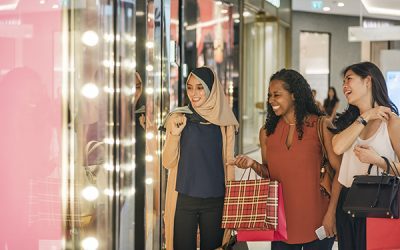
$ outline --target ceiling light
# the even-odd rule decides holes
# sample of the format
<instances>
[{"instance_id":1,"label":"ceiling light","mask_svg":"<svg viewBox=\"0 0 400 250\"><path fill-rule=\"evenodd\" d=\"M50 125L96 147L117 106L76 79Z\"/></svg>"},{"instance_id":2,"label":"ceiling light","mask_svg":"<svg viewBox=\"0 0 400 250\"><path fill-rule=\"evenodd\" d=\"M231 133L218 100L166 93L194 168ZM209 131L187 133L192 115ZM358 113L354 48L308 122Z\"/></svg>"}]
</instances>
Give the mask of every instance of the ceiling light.
<instances>
[{"instance_id":1,"label":"ceiling light","mask_svg":"<svg viewBox=\"0 0 400 250\"><path fill-rule=\"evenodd\" d=\"M247 17L251 15L251 13L247 11L244 11L243 14L244 17Z\"/></svg>"},{"instance_id":2,"label":"ceiling light","mask_svg":"<svg viewBox=\"0 0 400 250\"><path fill-rule=\"evenodd\" d=\"M362 3L366 9L370 14L378 14L387 15L400 16L400 10L398 6L400 5L392 3L393 4L391 8L387 7L388 6L387 2L385 5L385 1L379 1L365 0L361 0Z\"/></svg>"},{"instance_id":3,"label":"ceiling light","mask_svg":"<svg viewBox=\"0 0 400 250\"><path fill-rule=\"evenodd\" d=\"M327 12L331 10L331 8L326 6L327 7L323 7L323 11Z\"/></svg>"},{"instance_id":4,"label":"ceiling light","mask_svg":"<svg viewBox=\"0 0 400 250\"><path fill-rule=\"evenodd\" d=\"M338 2L337 5L339 7L344 7L344 3L342 2Z\"/></svg>"}]
</instances>

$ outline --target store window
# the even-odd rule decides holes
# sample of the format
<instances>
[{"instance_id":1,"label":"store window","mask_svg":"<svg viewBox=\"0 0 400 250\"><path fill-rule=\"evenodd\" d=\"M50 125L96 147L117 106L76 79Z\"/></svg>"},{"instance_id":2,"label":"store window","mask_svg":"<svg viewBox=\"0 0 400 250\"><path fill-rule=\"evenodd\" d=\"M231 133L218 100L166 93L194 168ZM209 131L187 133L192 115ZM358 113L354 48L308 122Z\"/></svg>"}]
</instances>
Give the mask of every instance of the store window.
<instances>
[{"instance_id":1,"label":"store window","mask_svg":"<svg viewBox=\"0 0 400 250\"><path fill-rule=\"evenodd\" d=\"M234 96L237 92L239 81L239 25L237 20L239 20L238 7L238 2L234 1L225 1L204 0L200 1L196 0L185 0L184 47L184 76L186 81L187 74L196 67L205 66L213 68L222 84L224 85L226 94L229 95L232 107L237 100Z\"/></svg>"},{"instance_id":2,"label":"store window","mask_svg":"<svg viewBox=\"0 0 400 250\"><path fill-rule=\"evenodd\" d=\"M64 19L66 29L64 35L65 67L67 67L63 84L64 105L63 134L64 147L63 156L63 202L65 249L122 249L132 246L134 242L134 180L135 160L134 108L140 92L136 87L135 36L135 17L136 7L134 1L97 1L79 2L71 1L66 8Z\"/></svg>"}]
</instances>

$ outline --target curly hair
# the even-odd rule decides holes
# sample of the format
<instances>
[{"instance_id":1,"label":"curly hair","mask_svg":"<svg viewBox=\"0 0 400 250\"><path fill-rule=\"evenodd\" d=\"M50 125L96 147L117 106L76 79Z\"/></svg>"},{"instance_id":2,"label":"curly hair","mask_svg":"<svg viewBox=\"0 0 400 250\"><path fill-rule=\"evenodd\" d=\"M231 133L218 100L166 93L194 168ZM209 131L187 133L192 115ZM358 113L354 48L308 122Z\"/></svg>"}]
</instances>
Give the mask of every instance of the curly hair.
<instances>
[{"instance_id":1,"label":"curly hair","mask_svg":"<svg viewBox=\"0 0 400 250\"><path fill-rule=\"evenodd\" d=\"M310 115L315 115L319 116L324 115L317 106L313 98L312 91L310 86L306 80L301 74L294 70L288 69L282 69L277 72L270 77L270 82L274 80L279 80L283 82L284 89L294 96L294 107L296 122L296 128L298 135L298 139L301 140L303 136L303 132L304 118ZM266 130L267 136L273 134L280 118L280 116L277 116L273 111L271 105L268 100L267 105L267 115L264 128Z\"/></svg>"},{"instance_id":2,"label":"curly hair","mask_svg":"<svg viewBox=\"0 0 400 250\"><path fill-rule=\"evenodd\" d=\"M390 100L387 87L386 82L382 73L378 67L374 64L370 62L362 62L360 63L354 64L346 67L342 72L343 78L349 70L353 71L357 75L364 79L369 76L371 77L372 87L372 94L371 107L374 107L374 102L381 106L389 107L393 112L399 115L398 109L394 103ZM341 114L336 118L334 122L335 128L330 130L333 132L338 133L345 129L353 123L357 118L360 114L360 110L356 106L349 104L348 108Z\"/></svg>"}]
</instances>

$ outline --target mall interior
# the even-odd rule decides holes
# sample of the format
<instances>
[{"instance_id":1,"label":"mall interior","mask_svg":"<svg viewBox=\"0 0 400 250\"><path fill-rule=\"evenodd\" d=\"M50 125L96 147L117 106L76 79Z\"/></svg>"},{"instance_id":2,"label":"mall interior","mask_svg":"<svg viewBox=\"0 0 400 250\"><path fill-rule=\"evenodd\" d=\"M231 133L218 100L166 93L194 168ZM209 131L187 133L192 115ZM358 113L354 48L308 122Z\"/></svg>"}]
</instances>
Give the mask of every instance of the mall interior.
<instances>
[{"instance_id":1,"label":"mall interior","mask_svg":"<svg viewBox=\"0 0 400 250\"><path fill-rule=\"evenodd\" d=\"M240 128L236 138L236 153L245 154L259 152L258 132L265 120L268 83L272 74L283 67L298 70L317 92L316 99L322 102L326 98L329 87L335 87L340 100L339 112L346 108L346 99L342 92L342 68L361 61L373 61L384 73L392 100L400 107L400 1L374 0L107 0L0 0L0 95L2 120L0 132L1 198L0 248L10 250L49 249L165 249L164 225L163 218L168 171L162 167L161 152L166 135L160 128L169 112L187 104L185 83L189 72L196 67L206 65L212 68L224 87L230 105L240 124Z\"/></svg>"}]
</instances>

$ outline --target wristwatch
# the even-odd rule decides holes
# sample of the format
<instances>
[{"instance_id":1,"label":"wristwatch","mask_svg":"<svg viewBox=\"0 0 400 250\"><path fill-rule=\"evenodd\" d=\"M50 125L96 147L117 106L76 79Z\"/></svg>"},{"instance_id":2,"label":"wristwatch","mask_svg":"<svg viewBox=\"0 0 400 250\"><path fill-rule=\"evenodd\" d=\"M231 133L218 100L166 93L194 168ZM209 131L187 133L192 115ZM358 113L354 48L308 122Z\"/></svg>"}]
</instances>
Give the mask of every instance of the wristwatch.
<instances>
[{"instance_id":1,"label":"wristwatch","mask_svg":"<svg viewBox=\"0 0 400 250\"><path fill-rule=\"evenodd\" d=\"M360 115L357 119L357 121L361 124L365 126L367 126L368 122L361 116Z\"/></svg>"}]
</instances>

